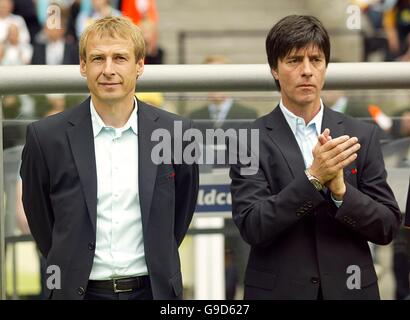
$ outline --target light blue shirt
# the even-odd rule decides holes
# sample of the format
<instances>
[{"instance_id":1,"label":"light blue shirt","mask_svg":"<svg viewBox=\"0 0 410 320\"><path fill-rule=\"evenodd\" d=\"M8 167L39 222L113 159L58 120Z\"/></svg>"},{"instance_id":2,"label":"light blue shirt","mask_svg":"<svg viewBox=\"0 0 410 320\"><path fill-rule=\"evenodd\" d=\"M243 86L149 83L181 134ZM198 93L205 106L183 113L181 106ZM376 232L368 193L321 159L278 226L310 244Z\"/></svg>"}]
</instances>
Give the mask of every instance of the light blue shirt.
<instances>
[{"instance_id":1,"label":"light blue shirt","mask_svg":"<svg viewBox=\"0 0 410 320\"><path fill-rule=\"evenodd\" d=\"M134 102L134 108L126 124L121 128L115 128L105 125L90 99L90 107L94 141L97 175L97 214L95 255L90 276L90 280L106 280L111 278L144 275L148 274L145 258L138 184L138 142L137 101Z\"/></svg>"},{"instance_id":2,"label":"light blue shirt","mask_svg":"<svg viewBox=\"0 0 410 320\"><path fill-rule=\"evenodd\" d=\"M229 99L226 99L218 106L214 104L210 104L208 107L209 113L210 111L211 118L217 122L219 122L225 120L227 115L231 108L233 104L233 99L231 98L227 98Z\"/></svg>"},{"instance_id":3,"label":"light blue shirt","mask_svg":"<svg viewBox=\"0 0 410 320\"><path fill-rule=\"evenodd\" d=\"M312 164L313 160L313 156L312 152L314 148L318 141L318 137L321 133L322 129L323 112L324 108L322 100L320 100L320 110L308 124L306 124L304 119L298 116L297 116L285 107L281 99L279 106L289 126L295 137L301 151L305 164L305 168L309 168ZM342 205L343 201L339 201L335 200L332 195L332 199L338 208Z\"/></svg>"}]
</instances>

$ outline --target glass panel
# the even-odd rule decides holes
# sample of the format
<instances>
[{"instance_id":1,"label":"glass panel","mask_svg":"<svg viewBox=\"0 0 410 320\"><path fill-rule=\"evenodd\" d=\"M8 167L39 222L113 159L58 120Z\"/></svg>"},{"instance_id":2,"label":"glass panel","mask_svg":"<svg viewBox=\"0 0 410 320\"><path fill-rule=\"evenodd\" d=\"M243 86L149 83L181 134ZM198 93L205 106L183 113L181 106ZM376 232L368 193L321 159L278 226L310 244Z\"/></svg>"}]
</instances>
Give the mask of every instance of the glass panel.
<instances>
[{"instance_id":1,"label":"glass panel","mask_svg":"<svg viewBox=\"0 0 410 320\"><path fill-rule=\"evenodd\" d=\"M41 299L41 274L44 274L44 261L40 257L28 230L21 204L21 184L18 172L22 147L24 143L26 126L31 121L76 105L87 96L81 95L52 96L41 95L4 97L2 110L5 118L3 122L4 172L4 223L2 223L6 237L7 297L11 299ZM243 298L243 281L249 250L249 246L244 242L231 218L229 187L229 165L200 165L201 175L201 192L198 201L198 211L194 218L210 218L200 224L194 221L180 249L184 286L185 298L196 300L199 283L196 276L197 264L195 257L199 249L203 255L207 247L198 248L198 236L209 236L218 250L211 249L208 263L216 270L221 270L217 278L223 281L223 294L230 298L239 299ZM327 106L332 107L361 120L378 124L384 158L389 181L403 213L409 184L410 112L410 98L408 90L346 91L323 91L323 100ZM194 120L194 124L202 133L206 129L221 128L225 130L232 128L237 129L253 120L249 118L268 114L278 103L281 96L276 92L223 93L234 99L234 109L238 108L245 115L228 116L226 120L205 115L201 116L202 110L207 112L210 99L217 100L217 96L204 93L140 93L138 97L165 110L173 112ZM393 299L408 290L408 282L403 281L403 272L408 274L409 240L409 232L402 229L392 245L384 246L371 245L379 281L381 296L385 299ZM215 267L216 261L223 261L222 270ZM215 290L219 290L221 283L211 282ZM221 225L219 220L215 224L215 217L223 218ZM218 237L210 237L214 235L223 235L222 239ZM4 265L4 258L0 262Z\"/></svg>"}]
</instances>

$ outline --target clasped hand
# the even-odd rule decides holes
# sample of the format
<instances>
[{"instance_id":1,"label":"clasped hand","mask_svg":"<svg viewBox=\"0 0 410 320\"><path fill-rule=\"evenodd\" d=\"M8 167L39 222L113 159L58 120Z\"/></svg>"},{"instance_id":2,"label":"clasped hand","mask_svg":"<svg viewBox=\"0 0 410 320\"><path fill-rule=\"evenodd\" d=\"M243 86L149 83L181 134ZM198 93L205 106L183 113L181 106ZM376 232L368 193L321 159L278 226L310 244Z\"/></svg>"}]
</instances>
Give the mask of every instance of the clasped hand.
<instances>
[{"instance_id":1,"label":"clasped hand","mask_svg":"<svg viewBox=\"0 0 410 320\"><path fill-rule=\"evenodd\" d=\"M357 152L360 148L357 137L349 137L347 134L333 139L330 135L330 130L326 128L318 137L318 141L313 150L313 160L312 165L308 168L309 172L331 191L335 200L342 200L346 191L346 187L344 182L343 169L353 162L357 157Z\"/></svg>"}]
</instances>

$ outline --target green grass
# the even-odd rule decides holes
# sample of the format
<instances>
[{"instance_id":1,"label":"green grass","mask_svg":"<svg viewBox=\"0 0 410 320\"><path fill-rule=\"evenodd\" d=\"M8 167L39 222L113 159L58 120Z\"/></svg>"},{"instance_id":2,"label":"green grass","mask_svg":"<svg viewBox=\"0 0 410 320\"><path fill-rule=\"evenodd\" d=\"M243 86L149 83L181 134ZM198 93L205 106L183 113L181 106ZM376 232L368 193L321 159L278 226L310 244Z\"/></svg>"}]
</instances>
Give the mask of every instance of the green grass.
<instances>
[{"instance_id":1,"label":"green grass","mask_svg":"<svg viewBox=\"0 0 410 320\"><path fill-rule=\"evenodd\" d=\"M38 263L37 253L31 248L23 247L24 243L17 246L16 255L16 260L17 264L16 271L16 289L17 296L21 298L39 295L40 291L40 275L38 271L39 268L27 268L27 265L23 265L24 263L33 264ZM12 299L13 293L13 282L12 259L12 254L11 250L8 250L6 260L6 292L8 297Z\"/></svg>"}]
</instances>

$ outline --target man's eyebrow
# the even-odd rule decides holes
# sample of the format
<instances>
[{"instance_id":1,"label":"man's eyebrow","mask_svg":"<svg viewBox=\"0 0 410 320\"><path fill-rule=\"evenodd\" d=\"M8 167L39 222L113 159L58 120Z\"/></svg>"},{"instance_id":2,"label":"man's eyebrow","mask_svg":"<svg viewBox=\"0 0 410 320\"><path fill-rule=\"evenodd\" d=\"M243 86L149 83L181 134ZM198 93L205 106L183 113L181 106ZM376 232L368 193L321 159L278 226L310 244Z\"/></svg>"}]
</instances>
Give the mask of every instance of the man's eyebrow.
<instances>
[{"instance_id":1,"label":"man's eyebrow","mask_svg":"<svg viewBox=\"0 0 410 320\"><path fill-rule=\"evenodd\" d=\"M287 59L301 58L305 56L304 54L291 54L287 56L284 58ZM320 53L316 53L312 54L309 54L308 57L324 57L324 55Z\"/></svg>"},{"instance_id":2,"label":"man's eyebrow","mask_svg":"<svg viewBox=\"0 0 410 320\"><path fill-rule=\"evenodd\" d=\"M119 52L114 52L113 55L116 56L121 55L125 56L129 56L130 54L128 52L124 51L117 51ZM105 54L101 52L93 52L89 54L90 57L101 56L105 56Z\"/></svg>"},{"instance_id":3,"label":"man's eyebrow","mask_svg":"<svg viewBox=\"0 0 410 320\"><path fill-rule=\"evenodd\" d=\"M104 55L101 53L91 53L90 52L89 57L93 57L102 56Z\"/></svg>"},{"instance_id":4,"label":"man's eyebrow","mask_svg":"<svg viewBox=\"0 0 410 320\"><path fill-rule=\"evenodd\" d=\"M285 59L282 60L296 59L300 59L304 57L304 55L300 54L293 54L289 55L283 58Z\"/></svg>"},{"instance_id":5,"label":"man's eyebrow","mask_svg":"<svg viewBox=\"0 0 410 320\"><path fill-rule=\"evenodd\" d=\"M131 55L127 52L114 52L114 54L112 55L117 56L129 56Z\"/></svg>"}]
</instances>

